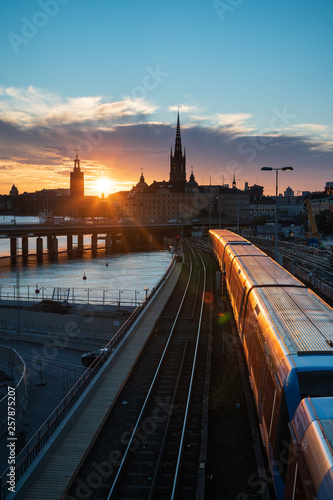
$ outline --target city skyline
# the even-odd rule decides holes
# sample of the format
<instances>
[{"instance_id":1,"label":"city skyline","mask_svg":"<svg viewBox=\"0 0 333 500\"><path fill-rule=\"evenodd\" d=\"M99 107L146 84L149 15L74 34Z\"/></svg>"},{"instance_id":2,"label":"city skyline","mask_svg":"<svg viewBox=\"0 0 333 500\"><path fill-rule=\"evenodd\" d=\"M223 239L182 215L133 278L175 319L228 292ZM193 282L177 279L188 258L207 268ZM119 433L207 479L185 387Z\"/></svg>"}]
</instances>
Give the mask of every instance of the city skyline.
<instances>
[{"instance_id":1,"label":"city skyline","mask_svg":"<svg viewBox=\"0 0 333 500\"><path fill-rule=\"evenodd\" d=\"M327 181L332 181L332 150L331 93L332 67L331 60L333 5L323 1L257 1L255 5L244 0L181 2L171 1L166 6L150 2L99 2L98 6L87 1L67 0L40 0L27 3L20 0L2 6L0 49L1 53L2 78L0 84L0 176L1 194L7 194L14 183L21 192L60 187L69 188L69 176L77 147L85 177L86 194L107 194L120 190L128 190L138 182L142 168L147 182L168 179L170 150L174 143L178 107L179 106L183 145L186 149L187 179L192 166L198 184L231 184L234 172L238 188L244 189L244 183L264 185L266 195L276 194L274 174L260 172L263 166L280 167L292 164L294 171L279 175L279 193L291 186L295 193L305 190L322 191Z\"/></svg>"}]
</instances>

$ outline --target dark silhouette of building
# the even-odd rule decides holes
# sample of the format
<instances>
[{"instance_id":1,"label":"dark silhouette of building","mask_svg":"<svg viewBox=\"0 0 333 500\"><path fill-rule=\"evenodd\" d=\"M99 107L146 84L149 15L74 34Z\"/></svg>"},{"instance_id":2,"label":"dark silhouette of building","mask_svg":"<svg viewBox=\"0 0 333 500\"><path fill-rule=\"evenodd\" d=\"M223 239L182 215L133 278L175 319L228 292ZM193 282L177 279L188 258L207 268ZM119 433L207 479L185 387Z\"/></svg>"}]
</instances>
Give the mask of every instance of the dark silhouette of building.
<instances>
[{"instance_id":1,"label":"dark silhouette of building","mask_svg":"<svg viewBox=\"0 0 333 500\"><path fill-rule=\"evenodd\" d=\"M72 201L76 200L78 201L83 199L84 195L84 174L81 170L80 165L80 161L78 157L78 153L76 151L76 157L74 160L74 168L70 175L70 197Z\"/></svg>"},{"instance_id":2,"label":"dark silhouette of building","mask_svg":"<svg viewBox=\"0 0 333 500\"><path fill-rule=\"evenodd\" d=\"M172 153L172 149L171 147L170 164L170 183L186 183L186 161L185 148L183 156L182 150L179 115L179 110L178 112L177 125L175 145L174 156Z\"/></svg>"},{"instance_id":3,"label":"dark silhouette of building","mask_svg":"<svg viewBox=\"0 0 333 500\"><path fill-rule=\"evenodd\" d=\"M13 184L13 185L10 191L9 195L12 196L18 196L19 194L17 187Z\"/></svg>"}]
</instances>

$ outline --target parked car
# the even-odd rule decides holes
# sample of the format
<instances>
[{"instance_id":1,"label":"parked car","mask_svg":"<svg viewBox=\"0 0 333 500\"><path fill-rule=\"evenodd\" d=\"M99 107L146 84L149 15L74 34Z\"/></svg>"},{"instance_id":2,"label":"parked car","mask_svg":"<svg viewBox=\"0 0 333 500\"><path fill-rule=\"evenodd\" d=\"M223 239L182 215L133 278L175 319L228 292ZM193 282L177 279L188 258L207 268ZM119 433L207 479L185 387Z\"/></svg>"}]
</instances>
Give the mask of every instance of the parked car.
<instances>
[{"instance_id":1,"label":"parked car","mask_svg":"<svg viewBox=\"0 0 333 500\"><path fill-rule=\"evenodd\" d=\"M81 360L83 365L87 367L89 367L97 357L101 356L102 358L103 354L104 354L109 351L109 348L102 348L104 349L99 349L95 351L89 352L82 355Z\"/></svg>"}]
</instances>

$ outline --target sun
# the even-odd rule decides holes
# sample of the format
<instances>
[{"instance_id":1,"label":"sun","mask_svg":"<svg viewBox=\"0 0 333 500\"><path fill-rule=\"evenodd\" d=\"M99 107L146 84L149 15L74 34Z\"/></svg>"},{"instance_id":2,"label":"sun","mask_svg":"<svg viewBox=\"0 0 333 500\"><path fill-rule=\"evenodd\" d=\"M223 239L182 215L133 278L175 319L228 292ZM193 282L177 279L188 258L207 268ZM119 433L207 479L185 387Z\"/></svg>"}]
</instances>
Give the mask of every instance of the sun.
<instances>
[{"instance_id":1,"label":"sun","mask_svg":"<svg viewBox=\"0 0 333 500\"><path fill-rule=\"evenodd\" d=\"M95 183L96 189L100 197L102 194L103 193L105 197L109 195L114 189L114 185L113 181L109 178L104 176L98 178Z\"/></svg>"}]
</instances>

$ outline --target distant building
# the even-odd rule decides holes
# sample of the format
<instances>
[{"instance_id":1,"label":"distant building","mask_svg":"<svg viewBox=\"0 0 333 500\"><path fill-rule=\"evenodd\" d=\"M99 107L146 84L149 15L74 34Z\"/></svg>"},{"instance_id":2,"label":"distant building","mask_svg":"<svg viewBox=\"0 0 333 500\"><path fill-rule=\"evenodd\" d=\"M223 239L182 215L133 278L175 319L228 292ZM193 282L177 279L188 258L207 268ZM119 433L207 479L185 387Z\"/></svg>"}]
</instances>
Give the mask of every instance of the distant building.
<instances>
[{"instance_id":1,"label":"distant building","mask_svg":"<svg viewBox=\"0 0 333 500\"><path fill-rule=\"evenodd\" d=\"M333 196L326 196L323 198L319 198L311 199L311 205L314 216L319 214L325 210L328 210L332 215L333 211Z\"/></svg>"},{"instance_id":2,"label":"distant building","mask_svg":"<svg viewBox=\"0 0 333 500\"><path fill-rule=\"evenodd\" d=\"M17 187L14 185L13 185L10 191L9 195L12 196L18 196L19 194Z\"/></svg>"},{"instance_id":3,"label":"distant building","mask_svg":"<svg viewBox=\"0 0 333 500\"><path fill-rule=\"evenodd\" d=\"M78 153L76 151L76 157L74 160L74 168L70 175L70 196L71 200L82 200L84 196L84 174L81 170L80 165L80 161L78 157Z\"/></svg>"},{"instance_id":4,"label":"distant building","mask_svg":"<svg viewBox=\"0 0 333 500\"><path fill-rule=\"evenodd\" d=\"M294 196L294 191L288 186L286 190L284 192L284 197L289 197Z\"/></svg>"},{"instance_id":5,"label":"distant building","mask_svg":"<svg viewBox=\"0 0 333 500\"><path fill-rule=\"evenodd\" d=\"M195 179L192 168L190 179L186 183L186 161L185 152L182 147L179 115L178 111L174 155L171 149L170 162L170 177L169 181L155 181L150 185L146 184L142 170L139 182L128 192L119 192L109 196L109 212L114 214L118 219L129 219L144 223L153 221L156 222L166 222L170 219L183 221L197 218L202 207L203 203L208 206L208 201L207 197L199 193L199 186Z\"/></svg>"},{"instance_id":6,"label":"distant building","mask_svg":"<svg viewBox=\"0 0 333 500\"><path fill-rule=\"evenodd\" d=\"M221 186L217 195L212 198L216 200L216 210L213 209L213 215L217 216L221 225L226 224L233 224L245 222L249 218L251 209L250 204L250 196L248 191L241 191L234 187L232 188L226 188L225 186Z\"/></svg>"},{"instance_id":7,"label":"distant building","mask_svg":"<svg viewBox=\"0 0 333 500\"><path fill-rule=\"evenodd\" d=\"M332 195L333 193L333 182L326 182L325 190L328 195Z\"/></svg>"}]
</instances>

